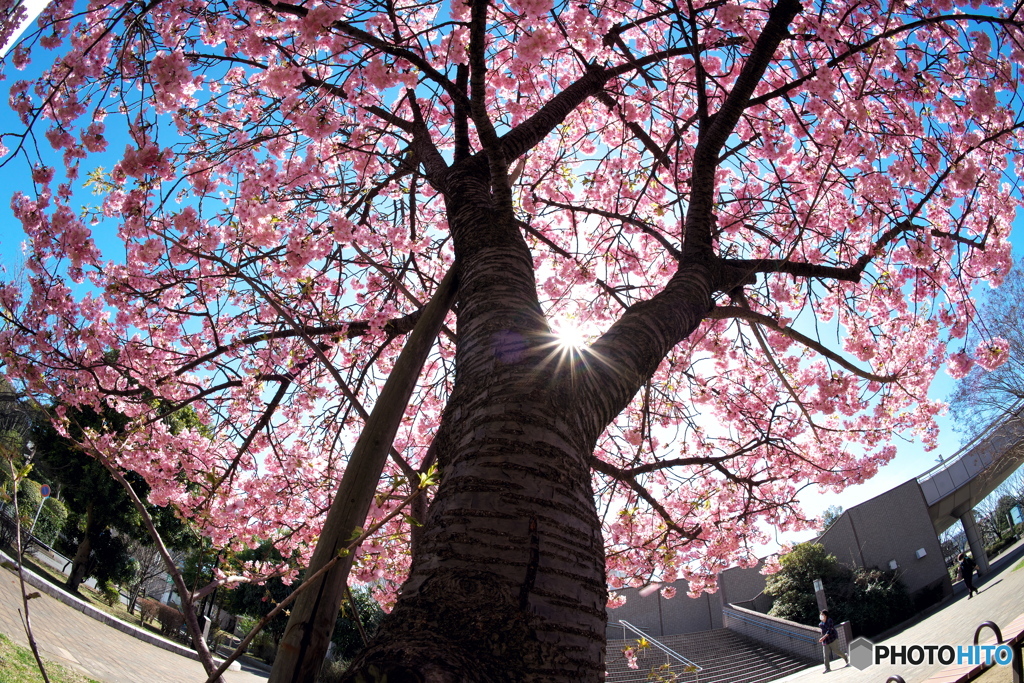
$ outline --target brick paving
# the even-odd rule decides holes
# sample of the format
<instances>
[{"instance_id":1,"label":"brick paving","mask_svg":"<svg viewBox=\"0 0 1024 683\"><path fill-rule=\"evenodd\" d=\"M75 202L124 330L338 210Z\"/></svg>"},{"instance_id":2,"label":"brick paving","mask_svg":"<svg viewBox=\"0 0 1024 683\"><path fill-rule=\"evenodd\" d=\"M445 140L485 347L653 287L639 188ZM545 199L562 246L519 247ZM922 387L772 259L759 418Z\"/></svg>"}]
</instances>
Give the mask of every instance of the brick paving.
<instances>
[{"instance_id":1,"label":"brick paving","mask_svg":"<svg viewBox=\"0 0 1024 683\"><path fill-rule=\"evenodd\" d=\"M976 583L981 592L968 601L962 582L955 585L955 597L939 610L899 632L875 643L893 646L920 644L952 645L971 644L976 627L984 621L993 621L1002 629L1024 612L1024 568L1013 571L1014 567L1024 558L1024 540L1006 551L993 564L989 574ZM774 683L861 683L869 681L883 683L892 675L900 675L908 683L920 683L947 667L940 665L870 666L862 672L852 667L835 668L844 664L839 659L828 674L823 674L823 665L819 664L802 672L780 679ZM984 629L978 642L985 643L993 635L991 630ZM1004 632L1004 639L1010 635Z\"/></svg>"},{"instance_id":2,"label":"brick paving","mask_svg":"<svg viewBox=\"0 0 1024 683\"><path fill-rule=\"evenodd\" d=\"M208 678L199 662L154 646L114 629L45 594L29 603L34 636L44 658L77 670L103 683L201 683ZM22 607L17 572L0 568L0 631L17 643L27 647L28 642L17 611ZM265 673L244 671L228 671L224 677L225 683L260 683L268 678Z\"/></svg>"}]
</instances>

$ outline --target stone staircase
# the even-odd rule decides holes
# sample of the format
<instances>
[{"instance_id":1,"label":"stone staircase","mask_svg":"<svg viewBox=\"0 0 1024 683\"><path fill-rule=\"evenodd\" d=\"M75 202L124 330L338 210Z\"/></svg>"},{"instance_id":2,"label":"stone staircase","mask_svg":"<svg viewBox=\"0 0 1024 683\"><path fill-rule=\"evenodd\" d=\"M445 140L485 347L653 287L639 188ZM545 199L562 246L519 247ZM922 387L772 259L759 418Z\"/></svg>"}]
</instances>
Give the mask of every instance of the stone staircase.
<instances>
[{"instance_id":1,"label":"stone staircase","mask_svg":"<svg viewBox=\"0 0 1024 683\"><path fill-rule=\"evenodd\" d=\"M606 655L606 683L644 683L662 681L695 681L701 683L762 683L786 676L806 668L814 663L775 651L724 628L704 632L658 637L659 642L702 668L700 672L687 672L684 665L668 657L657 648L651 647L637 655L638 669L630 669L621 653L626 644L635 644L638 639L608 640Z\"/></svg>"}]
</instances>

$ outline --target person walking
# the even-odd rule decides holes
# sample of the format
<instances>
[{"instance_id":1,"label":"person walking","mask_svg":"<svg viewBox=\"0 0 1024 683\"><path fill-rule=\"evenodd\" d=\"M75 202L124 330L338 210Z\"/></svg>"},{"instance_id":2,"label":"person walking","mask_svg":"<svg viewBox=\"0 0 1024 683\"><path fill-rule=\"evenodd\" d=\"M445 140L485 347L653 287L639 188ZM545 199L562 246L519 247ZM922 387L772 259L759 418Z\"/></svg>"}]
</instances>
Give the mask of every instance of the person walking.
<instances>
[{"instance_id":1,"label":"person walking","mask_svg":"<svg viewBox=\"0 0 1024 683\"><path fill-rule=\"evenodd\" d=\"M962 579L969 590L968 600L976 593L980 592L974 585L973 580L976 564L971 557L965 553L961 553L958 557L960 563L957 571L958 577Z\"/></svg>"},{"instance_id":2,"label":"person walking","mask_svg":"<svg viewBox=\"0 0 1024 683\"><path fill-rule=\"evenodd\" d=\"M845 660L847 666L849 666L849 658L841 649L838 638L838 634L827 610L822 610L819 615L821 620L819 624L819 628L822 634L818 641L823 645L824 673L830 672L830 664L833 654L837 657Z\"/></svg>"}]
</instances>

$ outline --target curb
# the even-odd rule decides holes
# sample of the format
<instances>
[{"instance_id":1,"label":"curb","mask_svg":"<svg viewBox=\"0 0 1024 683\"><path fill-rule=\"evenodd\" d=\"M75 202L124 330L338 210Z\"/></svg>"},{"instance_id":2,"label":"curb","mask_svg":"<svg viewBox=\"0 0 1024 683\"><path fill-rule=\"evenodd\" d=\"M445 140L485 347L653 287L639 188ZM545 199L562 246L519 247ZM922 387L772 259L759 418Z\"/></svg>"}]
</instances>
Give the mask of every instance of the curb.
<instances>
[{"instance_id":1,"label":"curb","mask_svg":"<svg viewBox=\"0 0 1024 683\"><path fill-rule=\"evenodd\" d=\"M26 568L23 573L26 583L64 604L108 626L137 639L171 652L199 662L199 657L196 652L180 644L141 629L110 615L78 598L60 589L50 582ZM16 567L18 563L4 552L0 551L0 561L9 562ZM240 671L242 666L236 661L229 666L229 670ZM215 659L218 664L224 661ZM11 572L17 574L16 569Z\"/></svg>"}]
</instances>

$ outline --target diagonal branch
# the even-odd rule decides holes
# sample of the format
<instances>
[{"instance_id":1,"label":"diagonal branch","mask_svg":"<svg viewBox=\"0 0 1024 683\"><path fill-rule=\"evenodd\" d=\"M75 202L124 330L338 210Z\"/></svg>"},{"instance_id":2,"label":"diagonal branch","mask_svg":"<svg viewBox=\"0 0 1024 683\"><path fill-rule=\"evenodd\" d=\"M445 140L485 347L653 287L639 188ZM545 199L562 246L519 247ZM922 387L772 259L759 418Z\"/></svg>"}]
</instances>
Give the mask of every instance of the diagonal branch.
<instances>
[{"instance_id":1,"label":"diagonal branch","mask_svg":"<svg viewBox=\"0 0 1024 683\"><path fill-rule=\"evenodd\" d=\"M684 251L694 250L698 253L709 253L712 248L712 234L716 171L719 164L721 152L755 91L781 42L790 35L788 25L802 8L798 0L781 0L769 11L769 18L741 70L732 89L704 131L703 126L693 159L690 205L686 214Z\"/></svg>"},{"instance_id":2,"label":"diagonal branch","mask_svg":"<svg viewBox=\"0 0 1024 683\"><path fill-rule=\"evenodd\" d=\"M713 309L707 317L711 319L742 319L771 329L816 351L823 356L835 362L850 372L864 379L881 383L890 383L898 380L898 375L881 375L860 369L830 349L811 338L791 328L781 326L772 317L738 306L721 306Z\"/></svg>"}]
</instances>

